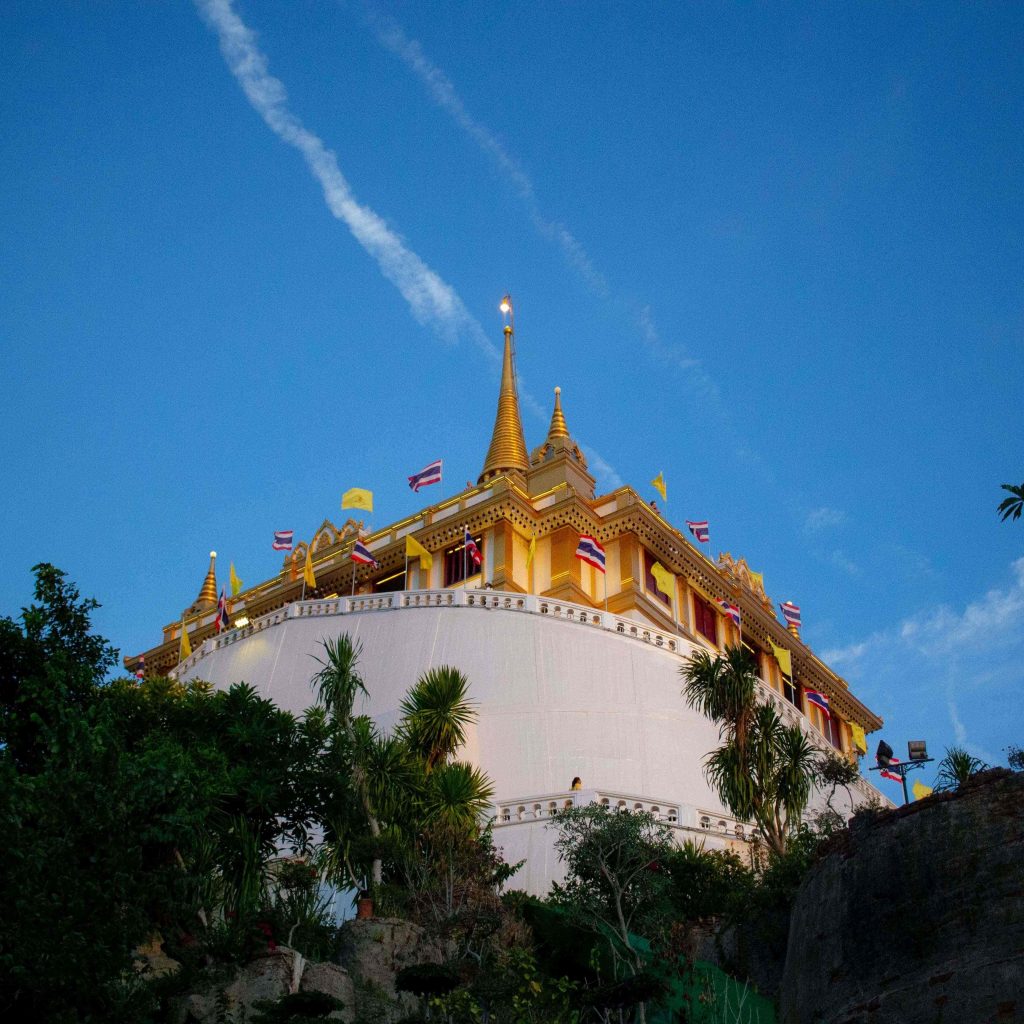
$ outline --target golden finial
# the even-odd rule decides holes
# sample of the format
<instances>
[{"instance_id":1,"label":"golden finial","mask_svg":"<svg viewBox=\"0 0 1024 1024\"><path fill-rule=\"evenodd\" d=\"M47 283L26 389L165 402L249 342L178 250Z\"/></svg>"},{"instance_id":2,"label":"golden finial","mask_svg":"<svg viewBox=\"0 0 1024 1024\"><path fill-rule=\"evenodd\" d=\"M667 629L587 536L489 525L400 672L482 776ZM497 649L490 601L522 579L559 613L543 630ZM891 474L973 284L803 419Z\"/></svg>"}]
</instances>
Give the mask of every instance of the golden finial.
<instances>
[{"instance_id":1,"label":"golden finial","mask_svg":"<svg viewBox=\"0 0 1024 1024\"><path fill-rule=\"evenodd\" d=\"M549 442L556 438L564 438L568 439L570 436L562 409L561 405L560 396L561 391L560 387L554 387L555 398L554 407L547 437Z\"/></svg>"},{"instance_id":2,"label":"golden finial","mask_svg":"<svg viewBox=\"0 0 1024 1024\"><path fill-rule=\"evenodd\" d=\"M216 606L218 599L215 569L216 551L210 551L210 565L198 597L196 603L197 606Z\"/></svg>"},{"instance_id":3,"label":"golden finial","mask_svg":"<svg viewBox=\"0 0 1024 1024\"><path fill-rule=\"evenodd\" d=\"M499 308L508 321L504 328L504 349L502 373L497 413L491 442L479 483L510 470L525 472L530 468L519 409L514 364L513 337L513 311L510 295L505 295Z\"/></svg>"}]
</instances>

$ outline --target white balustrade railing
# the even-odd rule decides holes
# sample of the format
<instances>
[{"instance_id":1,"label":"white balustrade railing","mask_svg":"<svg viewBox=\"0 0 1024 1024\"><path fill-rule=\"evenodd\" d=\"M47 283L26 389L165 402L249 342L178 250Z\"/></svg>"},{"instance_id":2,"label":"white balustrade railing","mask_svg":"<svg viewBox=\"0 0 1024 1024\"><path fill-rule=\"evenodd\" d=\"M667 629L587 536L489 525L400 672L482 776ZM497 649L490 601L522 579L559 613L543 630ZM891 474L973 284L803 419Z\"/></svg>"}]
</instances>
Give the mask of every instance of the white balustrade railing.
<instances>
[{"instance_id":1,"label":"white balustrade railing","mask_svg":"<svg viewBox=\"0 0 1024 1024\"><path fill-rule=\"evenodd\" d=\"M539 821L549 821L565 810L595 804L613 811L645 812L677 831L677 840L682 843L692 833L711 836L721 840L750 842L758 835L756 827L721 811L707 810L671 801L601 789L585 789L542 794L495 802L489 814L495 828Z\"/></svg>"}]
</instances>

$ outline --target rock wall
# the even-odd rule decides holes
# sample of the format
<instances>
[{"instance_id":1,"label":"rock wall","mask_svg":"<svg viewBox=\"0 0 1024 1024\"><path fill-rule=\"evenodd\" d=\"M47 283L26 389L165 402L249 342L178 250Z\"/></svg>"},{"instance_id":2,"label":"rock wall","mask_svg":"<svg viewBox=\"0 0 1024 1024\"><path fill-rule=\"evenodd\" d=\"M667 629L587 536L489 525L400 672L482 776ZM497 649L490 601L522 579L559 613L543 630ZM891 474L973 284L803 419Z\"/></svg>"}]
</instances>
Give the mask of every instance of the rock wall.
<instances>
[{"instance_id":1,"label":"rock wall","mask_svg":"<svg viewBox=\"0 0 1024 1024\"><path fill-rule=\"evenodd\" d=\"M1024 1021L1024 774L995 769L976 776L954 794L938 794L897 810L865 812L855 817L833 851L813 868L799 891L793 910L779 1003L783 1024L1007 1024Z\"/></svg>"}]
</instances>

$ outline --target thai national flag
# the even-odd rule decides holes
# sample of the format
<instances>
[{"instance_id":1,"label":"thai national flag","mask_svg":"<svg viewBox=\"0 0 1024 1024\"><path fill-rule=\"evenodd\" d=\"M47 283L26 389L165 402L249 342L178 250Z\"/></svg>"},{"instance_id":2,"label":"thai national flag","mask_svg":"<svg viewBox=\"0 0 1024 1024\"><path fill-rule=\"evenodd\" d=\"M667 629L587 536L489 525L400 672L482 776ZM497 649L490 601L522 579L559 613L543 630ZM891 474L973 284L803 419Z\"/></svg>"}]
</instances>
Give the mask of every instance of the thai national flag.
<instances>
[{"instance_id":1,"label":"thai national flag","mask_svg":"<svg viewBox=\"0 0 1024 1024\"><path fill-rule=\"evenodd\" d=\"M356 540L350 555L351 561L363 564L367 564L377 567L379 564L362 541Z\"/></svg>"},{"instance_id":2,"label":"thai national flag","mask_svg":"<svg viewBox=\"0 0 1024 1024\"><path fill-rule=\"evenodd\" d=\"M135 675L138 679L143 679L145 675L145 654L140 654Z\"/></svg>"},{"instance_id":3,"label":"thai national flag","mask_svg":"<svg viewBox=\"0 0 1024 1024\"><path fill-rule=\"evenodd\" d=\"M605 549L593 537L581 534L575 556L586 562L596 569L604 573L606 569Z\"/></svg>"},{"instance_id":4,"label":"thai national flag","mask_svg":"<svg viewBox=\"0 0 1024 1024\"><path fill-rule=\"evenodd\" d=\"M739 627L741 623L741 614L738 606L726 600L719 599L718 603L728 617Z\"/></svg>"},{"instance_id":5,"label":"thai national flag","mask_svg":"<svg viewBox=\"0 0 1024 1024\"><path fill-rule=\"evenodd\" d=\"M793 626L800 627L801 623L801 619L800 608L791 602L783 602L779 605L788 624Z\"/></svg>"},{"instance_id":6,"label":"thai national flag","mask_svg":"<svg viewBox=\"0 0 1024 1024\"><path fill-rule=\"evenodd\" d=\"M219 633L229 627L229 619L226 595L224 588L222 589L218 603L217 613L215 621L216 632Z\"/></svg>"},{"instance_id":7,"label":"thai national flag","mask_svg":"<svg viewBox=\"0 0 1024 1024\"><path fill-rule=\"evenodd\" d=\"M431 484L440 483L442 479L442 460L438 459L420 471L408 477L409 485L411 489L417 492L423 487Z\"/></svg>"},{"instance_id":8,"label":"thai national flag","mask_svg":"<svg viewBox=\"0 0 1024 1024\"><path fill-rule=\"evenodd\" d=\"M818 707L822 714L827 718L831 718L828 699L822 692L811 690L805 690L804 694L808 704Z\"/></svg>"},{"instance_id":9,"label":"thai national flag","mask_svg":"<svg viewBox=\"0 0 1024 1024\"><path fill-rule=\"evenodd\" d=\"M883 769L879 772L881 776L890 780L902 783L903 780L901 775ZM890 760L890 765L897 765L901 763L899 758L891 757Z\"/></svg>"},{"instance_id":10,"label":"thai national flag","mask_svg":"<svg viewBox=\"0 0 1024 1024\"><path fill-rule=\"evenodd\" d=\"M274 550L283 550L288 551L292 550L293 542L293 535L294 531L289 530L283 531L276 531L274 535L274 540L272 546Z\"/></svg>"},{"instance_id":11,"label":"thai national flag","mask_svg":"<svg viewBox=\"0 0 1024 1024\"><path fill-rule=\"evenodd\" d=\"M691 521L687 520L686 524L695 538L701 543L709 543L709 521Z\"/></svg>"},{"instance_id":12,"label":"thai national flag","mask_svg":"<svg viewBox=\"0 0 1024 1024\"><path fill-rule=\"evenodd\" d=\"M464 541L466 550L469 557L477 567L482 564L482 555L475 541L470 535L467 526L464 530Z\"/></svg>"}]
</instances>

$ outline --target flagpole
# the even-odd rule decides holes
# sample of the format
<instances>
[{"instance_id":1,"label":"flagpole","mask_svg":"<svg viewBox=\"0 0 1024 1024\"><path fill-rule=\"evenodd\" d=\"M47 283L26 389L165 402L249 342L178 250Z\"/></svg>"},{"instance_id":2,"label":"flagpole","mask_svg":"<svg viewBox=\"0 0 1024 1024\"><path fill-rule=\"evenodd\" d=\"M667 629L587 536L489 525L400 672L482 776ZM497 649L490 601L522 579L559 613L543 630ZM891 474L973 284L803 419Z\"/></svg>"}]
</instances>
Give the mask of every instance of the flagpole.
<instances>
[{"instance_id":1,"label":"flagpole","mask_svg":"<svg viewBox=\"0 0 1024 1024\"><path fill-rule=\"evenodd\" d=\"M354 559L352 559L352 571L351 592L350 596L354 596L354 592L356 577L356 564ZM351 560L351 553L350 558Z\"/></svg>"},{"instance_id":2,"label":"flagpole","mask_svg":"<svg viewBox=\"0 0 1024 1024\"><path fill-rule=\"evenodd\" d=\"M405 557L404 584L404 589L408 590L408 566L409 562L408 549L407 545Z\"/></svg>"},{"instance_id":3,"label":"flagpole","mask_svg":"<svg viewBox=\"0 0 1024 1024\"><path fill-rule=\"evenodd\" d=\"M605 566L605 571L603 572L604 582L604 610L607 616L608 610L608 597L607 574L607 566Z\"/></svg>"},{"instance_id":4,"label":"flagpole","mask_svg":"<svg viewBox=\"0 0 1024 1024\"><path fill-rule=\"evenodd\" d=\"M463 575L464 589L468 589L468 545L466 541L468 529L464 523L463 550L463 567L464 573Z\"/></svg>"}]
</instances>

